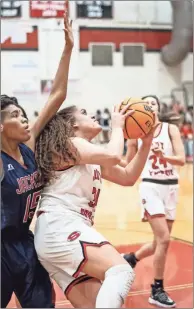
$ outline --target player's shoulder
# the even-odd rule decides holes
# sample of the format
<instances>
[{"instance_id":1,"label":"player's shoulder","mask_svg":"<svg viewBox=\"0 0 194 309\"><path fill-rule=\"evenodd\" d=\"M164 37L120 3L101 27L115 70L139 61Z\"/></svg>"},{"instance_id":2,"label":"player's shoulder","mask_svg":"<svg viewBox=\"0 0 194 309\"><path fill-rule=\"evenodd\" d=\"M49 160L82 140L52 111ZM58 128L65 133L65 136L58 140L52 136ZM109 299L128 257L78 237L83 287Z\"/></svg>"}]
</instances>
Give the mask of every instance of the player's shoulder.
<instances>
[{"instance_id":1,"label":"player's shoulder","mask_svg":"<svg viewBox=\"0 0 194 309\"><path fill-rule=\"evenodd\" d=\"M180 131L177 125L169 123L168 124L168 132L170 137L172 137L174 135L180 134Z\"/></svg>"},{"instance_id":2,"label":"player's shoulder","mask_svg":"<svg viewBox=\"0 0 194 309\"><path fill-rule=\"evenodd\" d=\"M34 166L35 162L35 157L34 153L29 147L24 144L19 144L19 148L22 155L25 160L25 161L29 161L33 163ZM1 157L3 165L11 163L12 165L15 161L15 159L10 156L10 155L3 151L1 151Z\"/></svg>"},{"instance_id":3,"label":"player's shoulder","mask_svg":"<svg viewBox=\"0 0 194 309\"><path fill-rule=\"evenodd\" d=\"M21 152L23 156L24 158L24 156L32 160L32 159L35 160L35 155L33 151L32 151L30 147L29 147L25 144L21 143L20 145L19 143L19 147Z\"/></svg>"},{"instance_id":4,"label":"player's shoulder","mask_svg":"<svg viewBox=\"0 0 194 309\"><path fill-rule=\"evenodd\" d=\"M25 153L29 154L34 156L34 152L32 151L30 147L29 147L25 144L21 143L20 145L19 143L20 150L21 148L24 152Z\"/></svg>"}]
</instances>

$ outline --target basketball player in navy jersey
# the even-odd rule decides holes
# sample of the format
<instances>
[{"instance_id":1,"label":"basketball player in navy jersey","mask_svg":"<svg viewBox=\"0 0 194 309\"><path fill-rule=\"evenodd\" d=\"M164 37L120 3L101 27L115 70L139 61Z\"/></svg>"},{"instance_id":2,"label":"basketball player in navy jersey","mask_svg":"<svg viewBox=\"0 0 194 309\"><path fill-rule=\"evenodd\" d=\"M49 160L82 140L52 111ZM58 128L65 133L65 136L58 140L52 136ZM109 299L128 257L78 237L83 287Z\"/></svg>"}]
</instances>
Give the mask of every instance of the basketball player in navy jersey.
<instances>
[{"instance_id":1,"label":"basketball player in navy jersey","mask_svg":"<svg viewBox=\"0 0 194 309\"><path fill-rule=\"evenodd\" d=\"M71 23L69 23L68 10L66 10L64 17L65 45L58 69L48 101L32 128L29 128L28 121L25 111L18 103L16 98L12 98L5 95L1 96L1 113L2 117L1 128L1 140L2 144L1 153L1 174L2 178L1 185L1 281L1 308L5 308L8 304L14 291L22 307L29 308L46 308L53 307L52 300L52 285L48 274L38 261L34 246L34 238L29 228L31 222L38 202L42 187L40 182L37 181L37 173L36 164L34 156L34 148L36 139L46 124L55 114L62 104L66 97L68 76L70 60L73 46L73 39ZM66 8L69 2L66 1Z\"/></svg>"}]
</instances>

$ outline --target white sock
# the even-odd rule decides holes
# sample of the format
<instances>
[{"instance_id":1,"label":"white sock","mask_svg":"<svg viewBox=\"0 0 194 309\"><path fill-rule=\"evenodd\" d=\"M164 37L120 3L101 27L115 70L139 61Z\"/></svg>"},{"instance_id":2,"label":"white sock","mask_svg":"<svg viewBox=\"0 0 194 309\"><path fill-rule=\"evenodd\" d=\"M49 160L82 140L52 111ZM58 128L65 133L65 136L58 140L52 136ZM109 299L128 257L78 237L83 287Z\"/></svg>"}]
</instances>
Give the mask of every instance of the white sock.
<instances>
[{"instance_id":1,"label":"white sock","mask_svg":"<svg viewBox=\"0 0 194 309\"><path fill-rule=\"evenodd\" d=\"M112 267L107 270L105 274L105 278L97 296L96 303L96 308L121 308L124 302L126 297L127 297L132 284L135 278L135 274L133 270L130 265L126 264L120 264L122 265L117 265Z\"/></svg>"}]
</instances>

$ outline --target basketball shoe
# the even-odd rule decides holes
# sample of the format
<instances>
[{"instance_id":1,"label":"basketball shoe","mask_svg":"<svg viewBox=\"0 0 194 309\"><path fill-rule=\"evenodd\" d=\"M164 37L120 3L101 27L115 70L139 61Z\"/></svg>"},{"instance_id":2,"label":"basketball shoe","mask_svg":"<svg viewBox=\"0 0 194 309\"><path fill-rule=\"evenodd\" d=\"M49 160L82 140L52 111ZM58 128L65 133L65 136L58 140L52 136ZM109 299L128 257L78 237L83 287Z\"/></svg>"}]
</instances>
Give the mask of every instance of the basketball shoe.
<instances>
[{"instance_id":1,"label":"basketball shoe","mask_svg":"<svg viewBox=\"0 0 194 309\"><path fill-rule=\"evenodd\" d=\"M176 303L170 298L163 288L159 287L156 287L153 283L151 286L151 294L148 300L150 304L155 305L159 306L157 307L168 308L172 308L176 307Z\"/></svg>"},{"instance_id":2,"label":"basketball shoe","mask_svg":"<svg viewBox=\"0 0 194 309\"><path fill-rule=\"evenodd\" d=\"M136 268L135 267L138 261L137 258L136 258L134 253L132 252L128 254L122 254L123 258L127 261L132 268Z\"/></svg>"}]
</instances>

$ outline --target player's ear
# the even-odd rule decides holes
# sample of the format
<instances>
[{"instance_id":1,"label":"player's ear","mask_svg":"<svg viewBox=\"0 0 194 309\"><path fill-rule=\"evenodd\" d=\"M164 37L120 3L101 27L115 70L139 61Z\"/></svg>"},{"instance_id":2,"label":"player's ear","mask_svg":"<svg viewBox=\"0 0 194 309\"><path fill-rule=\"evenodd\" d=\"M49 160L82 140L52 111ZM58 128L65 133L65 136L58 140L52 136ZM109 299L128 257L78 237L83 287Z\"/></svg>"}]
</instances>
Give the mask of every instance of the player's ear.
<instances>
[{"instance_id":1,"label":"player's ear","mask_svg":"<svg viewBox=\"0 0 194 309\"><path fill-rule=\"evenodd\" d=\"M3 125L1 123L1 132L3 132Z\"/></svg>"},{"instance_id":2,"label":"player's ear","mask_svg":"<svg viewBox=\"0 0 194 309\"><path fill-rule=\"evenodd\" d=\"M77 122L76 121L73 125L74 130L77 130L79 126Z\"/></svg>"}]
</instances>

